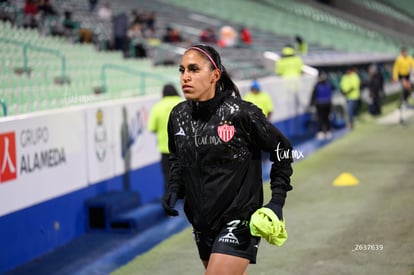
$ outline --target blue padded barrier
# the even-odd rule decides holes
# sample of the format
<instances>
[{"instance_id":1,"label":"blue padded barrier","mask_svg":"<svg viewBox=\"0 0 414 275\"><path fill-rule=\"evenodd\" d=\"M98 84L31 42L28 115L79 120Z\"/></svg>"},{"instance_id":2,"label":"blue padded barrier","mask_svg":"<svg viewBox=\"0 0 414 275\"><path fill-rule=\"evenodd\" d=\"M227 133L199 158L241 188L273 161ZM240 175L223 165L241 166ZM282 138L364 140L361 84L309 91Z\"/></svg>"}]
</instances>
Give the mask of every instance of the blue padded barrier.
<instances>
[{"instance_id":1,"label":"blue padded barrier","mask_svg":"<svg viewBox=\"0 0 414 275\"><path fill-rule=\"evenodd\" d=\"M87 200L85 202L87 213L88 220L87 227L87 231L98 230L103 230L107 231L110 230L110 220L117 215L124 212L140 206L140 197L137 192L127 191L111 191L97 196Z\"/></svg>"},{"instance_id":2,"label":"blue padded barrier","mask_svg":"<svg viewBox=\"0 0 414 275\"><path fill-rule=\"evenodd\" d=\"M161 202L157 201L152 203L146 204L141 206L122 213L110 219L109 226L110 230L114 232L128 232L132 233L141 232L158 223L165 218L164 210L163 210Z\"/></svg>"}]
</instances>

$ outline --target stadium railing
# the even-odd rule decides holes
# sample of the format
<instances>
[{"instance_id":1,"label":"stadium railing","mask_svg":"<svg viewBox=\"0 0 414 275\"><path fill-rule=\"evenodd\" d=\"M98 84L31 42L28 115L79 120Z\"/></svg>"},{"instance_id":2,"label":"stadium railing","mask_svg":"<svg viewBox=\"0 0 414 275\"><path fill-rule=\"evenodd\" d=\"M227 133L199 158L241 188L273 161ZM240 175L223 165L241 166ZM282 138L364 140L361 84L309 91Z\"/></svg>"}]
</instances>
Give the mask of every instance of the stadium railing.
<instances>
[{"instance_id":1,"label":"stadium railing","mask_svg":"<svg viewBox=\"0 0 414 275\"><path fill-rule=\"evenodd\" d=\"M150 59L124 59L119 52L99 52L90 45L72 44L60 38L55 38L47 36L41 36L35 31L15 27L8 23L0 22L0 40L5 43L0 42L0 88L1 92L0 96L4 99L8 107L7 115L15 115L28 112L39 111L88 102L147 94L159 93L166 81L171 82L173 78L178 80L176 68L162 66L154 66ZM102 94L98 95L94 93L96 88L101 86L102 80L101 72L103 64L113 64L126 70L143 72L145 76L129 75L113 70L105 74L109 95ZM78 99L87 97L87 101ZM55 56L59 58L49 58ZM70 81L61 81L70 79Z\"/></svg>"},{"instance_id":2,"label":"stadium railing","mask_svg":"<svg viewBox=\"0 0 414 275\"><path fill-rule=\"evenodd\" d=\"M2 116L7 116L7 104L3 98L0 98L0 104L2 108Z\"/></svg>"}]
</instances>

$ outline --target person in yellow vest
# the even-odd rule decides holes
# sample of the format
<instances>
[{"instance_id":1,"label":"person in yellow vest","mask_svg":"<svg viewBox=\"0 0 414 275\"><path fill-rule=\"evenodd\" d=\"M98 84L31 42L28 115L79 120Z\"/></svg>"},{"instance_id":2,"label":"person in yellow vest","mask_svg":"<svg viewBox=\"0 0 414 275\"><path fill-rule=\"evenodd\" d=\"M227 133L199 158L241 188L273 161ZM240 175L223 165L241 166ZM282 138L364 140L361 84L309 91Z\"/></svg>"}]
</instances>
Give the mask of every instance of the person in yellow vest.
<instances>
[{"instance_id":1,"label":"person in yellow vest","mask_svg":"<svg viewBox=\"0 0 414 275\"><path fill-rule=\"evenodd\" d=\"M404 105L406 105L408 99L412 89L412 84L410 80L410 74L413 69L414 71L414 60L411 56L407 54L406 48L403 47L399 56L395 60L393 67L392 81L396 82L400 80L402 88L402 95L400 105L401 112ZM401 113L400 121L403 122L403 118Z\"/></svg>"},{"instance_id":2,"label":"person in yellow vest","mask_svg":"<svg viewBox=\"0 0 414 275\"><path fill-rule=\"evenodd\" d=\"M300 56L296 55L296 52L294 47L290 45L286 45L282 50L282 54L281 58L276 61L275 66L275 70L276 74L281 76L284 77L297 77L301 75L304 64L302 59Z\"/></svg>"},{"instance_id":3,"label":"person in yellow vest","mask_svg":"<svg viewBox=\"0 0 414 275\"><path fill-rule=\"evenodd\" d=\"M250 102L254 104L262 110L262 111L268 120L269 119L272 111L273 111L273 105L272 100L268 93L265 92L261 90L261 87L257 80L254 80L250 88L250 91L242 98L246 101Z\"/></svg>"},{"instance_id":4,"label":"person in yellow vest","mask_svg":"<svg viewBox=\"0 0 414 275\"><path fill-rule=\"evenodd\" d=\"M164 179L164 191L167 190L167 183L169 176L170 165L169 160L170 153L168 147L168 138L167 127L168 123L169 115L174 106L183 100L179 95L174 85L170 84L166 84L163 88L163 96L161 100L154 105L150 112L149 116L148 129L152 132L156 134L157 138L157 147L161 155L161 163L162 171Z\"/></svg>"},{"instance_id":5,"label":"person in yellow vest","mask_svg":"<svg viewBox=\"0 0 414 275\"><path fill-rule=\"evenodd\" d=\"M348 122L348 128L353 130L354 126L354 120L360 100L360 88L361 82L355 68L350 67L342 77L340 83L340 88L346 99L347 104Z\"/></svg>"},{"instance_id":6,"label":"person in yellow vest","mask_svg":"<svg viewBox=\"0 0 414 275\"><path fill-rule=\"evenodd\" d=\"M299 54L303 55L307 55L308 51L308 44L301 36L297 35L295 37L296 49Z\"/></svg>"}]
</instances>

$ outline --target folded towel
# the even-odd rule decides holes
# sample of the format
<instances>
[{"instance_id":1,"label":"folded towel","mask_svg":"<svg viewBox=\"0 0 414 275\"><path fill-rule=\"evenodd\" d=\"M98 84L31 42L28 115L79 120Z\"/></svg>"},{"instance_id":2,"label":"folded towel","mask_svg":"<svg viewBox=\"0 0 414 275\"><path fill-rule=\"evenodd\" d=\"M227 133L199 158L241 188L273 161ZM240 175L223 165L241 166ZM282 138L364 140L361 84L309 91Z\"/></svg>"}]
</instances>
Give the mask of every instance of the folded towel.
<instances>
[{"instance_id":1,"label":"folded towel","mask_svg":"<svg viewBox=\"0 0 414 275\"><path fill-rule=\"evenodd\" d=\"M270 208L262 207L255 212L251 217L250 224L250 231L253 236L257 236L266 239L269 243L274 245L279 246L283 245L287 239L288 235L285 226L285 221L283 220L281 221L277 216Z\"/></svg>"}]
</instances>

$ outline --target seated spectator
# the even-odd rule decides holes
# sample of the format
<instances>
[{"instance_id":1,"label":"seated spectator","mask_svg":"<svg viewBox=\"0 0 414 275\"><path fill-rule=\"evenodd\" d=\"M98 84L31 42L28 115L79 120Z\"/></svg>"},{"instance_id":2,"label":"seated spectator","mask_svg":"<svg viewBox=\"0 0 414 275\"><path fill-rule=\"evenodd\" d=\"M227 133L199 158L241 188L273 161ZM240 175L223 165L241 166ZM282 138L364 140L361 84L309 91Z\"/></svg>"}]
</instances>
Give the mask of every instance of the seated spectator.
<instances>
[{"instance_id":1,"label":"seated spectator","mask_svg":"<svg viewBox=\"0 0 414 275\"><path fill-rule=\"evenodd\" d=\"M25 3L24 10L23 8L24 16L24 24L23 22L24 27L28 27L33 28L38 27L38 18L39 20L38 14L39 16L38 9L38 5L36 0L26 0Z\"/></svg>"},{"instance_id":2,"label":"seated spectator","mask_svg":"<svg viewBox=\"0 0 414 275\"><path fill-rule=\"evenodd\" d=\"M131 23L132 25L136 23L141 24L139 25L143 26L141 25L145 23L145 15L140 11L136 9L133 9L131 13Z\"/></svg>"},{"instance_id":3,"label":"seated spectator","mask_svg":"<svg viewBox=\"0 0 414 275\"><path fill-rule=\"evenodd\" d=\"M236 45L237 41L237 34L233 27L229 26L223 26L220 30L220 37L218 42L218 46L221 47L232 47Z\"/></svg>"},{"instance_id":4,"label":"seated spectator","mask_svg":"<svg viewBox=\"0 0 414 275\"><path fill-rule=\"evenodd\" d=\"M45 34L58 35L62 35L62 27L60 23L59 13L57 11L54 7L49 0L41 0L39 4L38 3L39 17L39 28L41 32L41 33Z\"/></svg>"},{"instance_id":5,"label":"seated spectator","mask_svg":"<svg viewBox=\"0 0 414 275\"><path fill-rule=\"evenodd\" d=\"M252 42L253 42L252 38L251 33L248 28L244 27L241 27L239 33L239 39L240 37L239 46L242 47L247 47L251 46Z\"/></svg>"},{"instance_id":6,"label":"seated spectator","mask_svg":"<svg viewBox=\"0 0 414 275\"><path fill-rule=\"evenodd\" d=\"M136 10L133 10L131 14L131 23L132 25L136 23L140 25L142 33L144 37L154 37L156 29L155 30L156 17L156 13L152 11L153 12L148 12Z\"/></svg>"},{"instance_id":7,"label":"seated spectator","mask_svg":"<svg viewBox=\"0 0 414 275\"><path fill-rule=\"evenodd\" d=\"M134 23L129 29L127 33L128 38L129 40L130 50L132 50L132 52L130 52L130 56L133 57L138 57L138 58L147 56L146 50L144 45L145 43L144 37L142 32L141 25L137 23Z\"/></svg>"},{"instance_id":8,"label":"seated spectator","mask_svg":"<svg viewBox=\"0 0 414 275\"><path fill-rule=\"evenodd\" d=\"M55 16L59 15L59 14L50 2L50 0L41 0L40 4L38 6L39 11L41 11L44 17L45 16Z\"/></svg>"},{"instance_id":9,"label":"seated spectator","mask_svg":"<svg viewBox=\"0 0 414 275\"><path fill-rule=\"evenodd\" d=\"M78 33L80 26L80 22L72 20L72 12L68 11L65 11L64 14L64 18L62 23L63 27L64 36L67 38L72 38L76 41L80 40L79 39L79 33Z\"/></svg>"},{"instance_id":10,"label":"seated spectator","mask_svg":"<svg viewBox=\"0 0 414 275\"><path fill-rule=\"evenodd\" d=\"M64 19L62 25L63 23L64 28L68 30L72 30L79 27L79 22L73 20L72 17L72 12L68 11L65 11L64 14Z\"/></svg>"},{"instance_id":11,"label":"seated spectator","mask_svg":"<svg viewBox=\"0 0 414 275\"><path fill-rule=\"evenodd\" d=\"M109 3L105 3L103 6L102 5L98 11L98 15L99 19L106 21L110 21L112 18L112 11Z\"/></svg>"},{"instance_id":12,"label":"seated spectator","mask_svg":"<svg viewBox=\"0 0 414 275\"><path fill-rule=\"evenodd\" d=\"M90 12L94 12L95 9L97 4L98 4L98 0L89 0L89 10Z\"/></svg>"},{"instance_id":13,"label":"seated spectator","mask_svg":"<svg viewBox=\"0 0 414 275\"><path fill-rule=\"evenodd\" d=\"M19 11L15 12L17 11L13 8L15 5L16 0L11 1L9 0L0 0L0 21L7 22L14 24L19 23L17 22L19 15Z\"/></svg>"},{"instance_id":14,"label":"seated spectator","mask_svg":"<svg viewBox=\"0 0 414 275\"><path fill-rule=\"evenodd\" d=\"M155 35L155 31L156 31L155 27L156 21L156 13L154 12L149 12L147 16L145 21L146 25L146 29L144 32L144 36L148 37L154 37Z\"/></svg>"},{"instance_id":15,"label":"seated spectator","mask_svg":"<svg viewBox=\"0 0 414 275\"><path fill-rule=\"evenodd\" d=\"M200 35L200 42L207 43L215 43L217 42L217 38L214 29L211 27L207 27L209 28L204 29Z\"/></svg>"},{"instance_id":16,"label":"seated spectator","mask_svg":"<svg viewBox=\"0 0 414 275\"><path fill-rule=\"evenodd\" d=\"M24 14L26 15L30 15L35 16L38 12L38 8L37 1L33 0L26 0L25 3L24 10Z\"/></svg>"},{"instance_id":17,"label":"seated spectator","mask_svg":"<svg viewBox=\"0 0 414 275\"><path fill-rule=\"evenodd\" d=\"M167 27L166 29L166 33L164 35L162 39L163 42L168 43L174 43L183 42L184 40L181 35L179 31L176 29L171 27Z\"/></svg>"}]
</instances>

